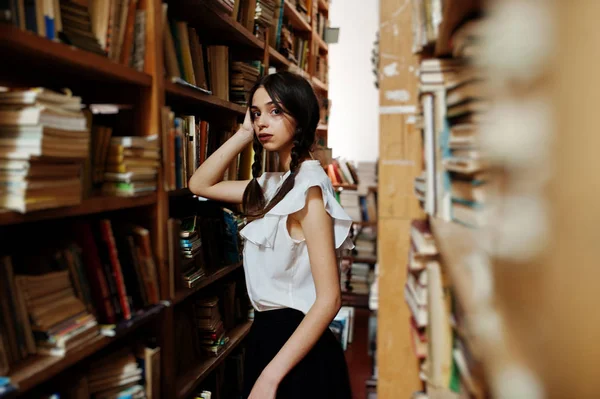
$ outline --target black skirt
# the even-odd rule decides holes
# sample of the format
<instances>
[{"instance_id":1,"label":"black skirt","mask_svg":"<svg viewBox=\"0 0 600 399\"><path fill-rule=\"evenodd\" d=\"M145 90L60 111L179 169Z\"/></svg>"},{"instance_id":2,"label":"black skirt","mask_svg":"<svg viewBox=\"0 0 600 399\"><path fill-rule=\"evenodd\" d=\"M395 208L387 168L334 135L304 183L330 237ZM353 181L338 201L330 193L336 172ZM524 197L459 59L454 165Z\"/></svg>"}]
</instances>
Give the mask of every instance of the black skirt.
<instances>
[{"instance_id":1,"label":"black skirt","mask_svg":"<svg viewBox=\"0 0 600 399\"><path fill-rule=\"evenodd\" d=\"M308 397L316 399L352 399L351 390L347 367L342 347L328 327L316 344L302 360L287 374L278 387L277 399L304 399ZM275 356L291 336L304 318L304 314L297 310L287 308L262 312L255 311L255 319L248 336L245 360L244 379L244 398L248 397L254 384L263 370Z\"/></svg>"}]
</instances>

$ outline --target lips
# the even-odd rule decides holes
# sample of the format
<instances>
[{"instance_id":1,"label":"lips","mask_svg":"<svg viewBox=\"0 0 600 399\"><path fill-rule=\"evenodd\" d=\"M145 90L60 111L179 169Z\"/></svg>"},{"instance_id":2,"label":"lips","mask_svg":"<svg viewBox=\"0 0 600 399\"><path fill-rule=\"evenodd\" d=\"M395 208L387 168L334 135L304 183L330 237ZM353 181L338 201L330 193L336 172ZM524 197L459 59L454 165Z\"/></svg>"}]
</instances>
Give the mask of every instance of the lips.
<instances>
[{"instance_id":1,"label":"lips","mask_svg":"<svg viewBox=\"0 0 600 399\"><path fill-rule=\"evenodd\" d=\"M274 136L271 134L262 133L258 135L259 140L262 142L264 142L269 140Z\"/></svg>"}]
</instances>

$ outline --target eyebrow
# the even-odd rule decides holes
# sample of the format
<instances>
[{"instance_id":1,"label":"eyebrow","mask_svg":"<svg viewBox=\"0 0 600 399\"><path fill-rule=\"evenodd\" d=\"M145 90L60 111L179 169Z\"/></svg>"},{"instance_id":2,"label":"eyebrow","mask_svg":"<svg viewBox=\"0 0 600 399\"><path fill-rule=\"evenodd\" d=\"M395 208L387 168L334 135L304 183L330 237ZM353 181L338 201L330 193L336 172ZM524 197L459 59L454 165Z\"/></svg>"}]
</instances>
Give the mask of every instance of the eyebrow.
<instances>
[{"instance_id":1,"label":"eyebrow","mask_svg":"<svg viewBox=\"0 0 600 399\"><path fill-rule=\"evenodd\" d=\"M266 106L272 105L276 104L272 101L271 101L269 102L268 102L264 104ZM252 105L251 108L258 108L258 106L256 105Z\"/></svg>"}]
</instances>

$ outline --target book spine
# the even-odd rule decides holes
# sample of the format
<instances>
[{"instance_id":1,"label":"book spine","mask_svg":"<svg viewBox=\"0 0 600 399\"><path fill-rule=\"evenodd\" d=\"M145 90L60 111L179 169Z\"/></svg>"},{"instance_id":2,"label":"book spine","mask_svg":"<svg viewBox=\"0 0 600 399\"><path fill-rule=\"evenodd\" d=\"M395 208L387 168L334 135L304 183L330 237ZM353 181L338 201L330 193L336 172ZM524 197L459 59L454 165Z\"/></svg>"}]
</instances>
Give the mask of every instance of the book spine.
<instances>
[{"instance_id":1,"label":"book spine","mask_svg":"<svg viewBox=\"0 0 600 399\"><path fill-rule=\"evenodd\" d=\"M109 252L108 253L112 269L112 273L115 280L119 301L123 314L123 318L127 320L131 318L131 311L126 291L121 267L112 230L111 223L109 220L102 220L100 223L102 237L106 244Z\"/></svg>"}]
</instances>

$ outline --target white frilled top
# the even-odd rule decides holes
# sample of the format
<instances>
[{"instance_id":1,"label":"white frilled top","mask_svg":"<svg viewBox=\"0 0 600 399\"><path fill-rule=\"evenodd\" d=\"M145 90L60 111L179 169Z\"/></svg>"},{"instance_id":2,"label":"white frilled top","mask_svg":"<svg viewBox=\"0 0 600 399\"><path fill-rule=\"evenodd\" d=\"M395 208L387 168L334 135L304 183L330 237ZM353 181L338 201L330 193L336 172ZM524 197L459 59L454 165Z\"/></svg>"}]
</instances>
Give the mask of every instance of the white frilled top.
<instances>
[{"instance_id":1,"label":"white frilled top","mask_svg":"<svg viewBox=\"0 0 600 399\"><path fill-rule=\"evenodd\" d=\"M306 314L316 300L316 292L311 270L308 252L305 241L296 240L291 237L287 228L287 216L304 208L309 187L320 187L325 208L333 220L334 240L336 249L352 249L354 246L349 236L352 220L336 200L333 188L330 180L317 160L311 160L302 162L296 175L294 188L270 211L263 218L252 221L241 230L240 234L245 241L244 250L244 267L249 297L254 308L258 311L264 311L282 308L291 308L299 310ZM258 180L268 201L273 197L290 172L264 173Z\"/></svg>"}]
</instances>

